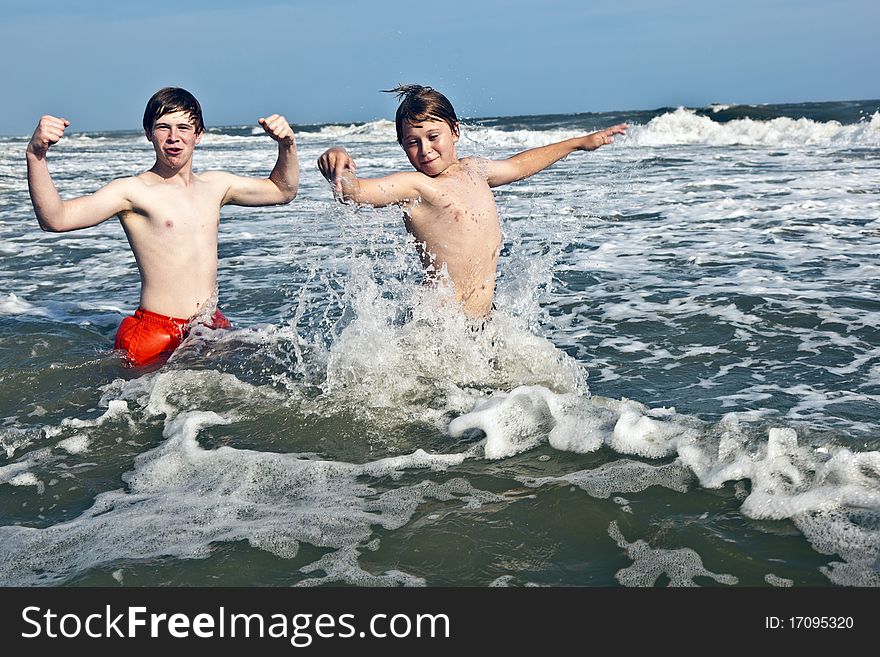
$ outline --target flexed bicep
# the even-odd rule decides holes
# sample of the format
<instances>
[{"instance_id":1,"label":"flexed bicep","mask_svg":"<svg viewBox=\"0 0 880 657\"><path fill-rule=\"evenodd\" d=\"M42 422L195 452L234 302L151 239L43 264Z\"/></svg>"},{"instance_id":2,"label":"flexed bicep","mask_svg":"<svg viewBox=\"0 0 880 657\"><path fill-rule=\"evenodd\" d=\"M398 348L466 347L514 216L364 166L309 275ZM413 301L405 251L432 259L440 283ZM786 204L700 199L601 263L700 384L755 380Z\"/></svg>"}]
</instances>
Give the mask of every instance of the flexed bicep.
<instances>
[{"instance_id":1,"label":"flexed bicep","mask_svg":"<svg viewBox=\"0 0 880 657\"><path fill-rule=\"evenodd\" d=\"M295 138L291 127L285 117L278 114L273 114L267 117L258 119L258 123L264 130L278 145L278 153L274 167L267 178L258 178L239 176L223 172L211 172L216 177L223 176L222 181L227 187L221 205L260 206L279 205L291 202L297 196L299 181L299 165Z\"/></svg>"},{"instance_id":2,"label":"flexed bicep","mask_svg":"<svg viewBox=\"0 0 880 657\"><path fill-rule=\"evenodd\" d=\"M227 188L221 205L234 205L255 207L285 204L293 198L293 194L285 194L278 184L270 178L254 178L234 175L223 172L210 172L215 175L222 173Z\"/></svg>"},{"instance_id":3,"label":"flexed bicep","mask_svg":"<svg viewBox=\"0 0 880 657\"><path fill-rule=\"evenodd\" d=\"M68 200L62 199L50 174L46 157L49 149L61 139L70 123L67 119L43 115L26 149L27 175L28 188L35 214L42 230L50 232L64 232L94 226L131 207L130 198L130 179L121 179L111 182L92 194Z\"/></svg>"}]
</instances>

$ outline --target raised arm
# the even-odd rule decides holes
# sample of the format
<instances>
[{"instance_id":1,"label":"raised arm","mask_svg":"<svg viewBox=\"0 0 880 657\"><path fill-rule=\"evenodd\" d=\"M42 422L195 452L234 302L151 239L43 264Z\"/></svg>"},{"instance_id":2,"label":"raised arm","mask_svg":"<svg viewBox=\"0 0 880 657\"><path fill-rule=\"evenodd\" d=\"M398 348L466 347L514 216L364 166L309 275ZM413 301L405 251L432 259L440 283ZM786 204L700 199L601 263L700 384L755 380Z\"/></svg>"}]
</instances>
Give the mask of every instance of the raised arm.
<instances>
[{"instance_id":1,"label":"raised arm","mask_svg":"<svg viewBox=\"0 0 880 657\"><path fill-rule=\"evenodd\" d=\"M96 225L125 210L131 210L128 191L129 182L122 180L113 181L93 194L69 200L62 200L49 173L46 157L48 150L62 138L65 130L70 124L66 119L45 115L41 119L26 149L28 186L35 213L42 229L51 232L63 232L81 229Z\"/></svg>"},{"instance_id":2,"label":"raised arm","mask_svg":"<svg viewBox=\"0 0 880 657\"><path fill-rule=\"evenodd\" d=\"M629 125L620 124L580 137L570 139L521 152L505 160L491 160L487 167L487 178L490 188L506 184L529 177L553 164L576 150L595 150L604 145L613 143L615 135L624 134Z\"/></svg>"},{"instance_id":3,"label":"raised arm","mask_svg":"<svg viewBox=\"0 0 880 657\"><path fill-rule=\"evenodd\" d=\"M334 193L338 201L370 205L377 207L404 203L414 200L422 195L421 185L424 175L417 172L403 172L384 177L370 179L366 178L357 178L355 162L344 148L337 147L326 150L317 161L319 170L334 187Z\"/></svg>"},{"instance_id":4,"label":"raised arm","mask_svg":"<svg viewBox=\"0 0 880 657\"><path fill-rule=\"evenodd\" d=\"M274 113L267 118L260 118L259 123L270 137L278 143L278 156L274 167L268 178L263 179L229 175L229 185L223 203L245 206L261 206L287 204L294 199L298 191L299 167L295 140L292 128L284 117Z\"/></svg>"}]
</instances>

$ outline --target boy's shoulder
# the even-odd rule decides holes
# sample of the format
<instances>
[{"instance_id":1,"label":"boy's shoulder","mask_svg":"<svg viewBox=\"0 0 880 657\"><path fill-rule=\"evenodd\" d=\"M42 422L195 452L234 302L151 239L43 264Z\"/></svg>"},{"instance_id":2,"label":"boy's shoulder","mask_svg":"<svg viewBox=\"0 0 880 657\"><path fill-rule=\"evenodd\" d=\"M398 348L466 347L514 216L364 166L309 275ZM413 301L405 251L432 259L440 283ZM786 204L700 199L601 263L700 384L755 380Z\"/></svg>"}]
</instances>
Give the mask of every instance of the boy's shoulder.
<instances>
[{"instance_id":1,"label":"boy's shoulder","mask_svg":"<svg viewBox=\"0 0 880 657\"><path fill-rule=\"evenodd\" d=\"M198 172L197 177L207 182L221 181L238 176L230 172L222 170L207 170L209 171Z\"/></svg>"},{"instance_id":2,"label":"boy's shoulder","mask_svg":"<svg viewBox=\"0 0 880 657\"><path fill-rule=\"evenodd\" d=\"M462 165L471 166L483 166L487 163L492 161L488 158L476 156L468 156L459 159L459 161Z\"/></svg>"},{"instance_id":3,"label":"boy's shoulder","mask_svg":"<svg viewBox=\"0 0 880 657\"><path fill-rule=\"evenodd\" d=\"M395 186L399 185L417 190L421 193L429 191L434 187L433 182L433 178L419 171L403 171L390 174L386 176L374 179L376 183L382 186Z\"/></svg>"},{"instance_id":4,"label":"boy's shoulder","mask_svg":"<svg viewBox=\"0 0 880 657\"><path fill-rule=\"evenodd\" d=\"M144 172L139 174L118 177L113 179L105 185L105 188L113 189L123 191L143 187L144 183L142 176L148 172Z\"/></svg>"},{"instance_id":5,"label":"boy's shoulder","mask_svg":"<svg viewBox=\"0 0 880 657\"><path fill-rule=\"evenodd\" d=\"M459 163L464 167L482 174L486 173L491 160L485 157L469 156L468 157L460 158Z\"/></svg>"}]
</instances>

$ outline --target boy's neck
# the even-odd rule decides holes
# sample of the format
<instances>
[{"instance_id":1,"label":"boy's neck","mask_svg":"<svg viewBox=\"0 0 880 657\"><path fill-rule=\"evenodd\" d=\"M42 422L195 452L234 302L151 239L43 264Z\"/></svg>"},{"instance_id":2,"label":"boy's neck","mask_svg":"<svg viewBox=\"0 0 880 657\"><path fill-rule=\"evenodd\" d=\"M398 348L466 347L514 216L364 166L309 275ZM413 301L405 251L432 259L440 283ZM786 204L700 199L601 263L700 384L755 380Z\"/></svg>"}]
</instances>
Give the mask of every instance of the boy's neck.
<instances>
[{"instance_id":1,"label":"boy's neck","mask_svg":"<svg viewBox=\"0 0 880 657\"><path fill-rule=\"evenodd\" d=\"M442 171L434 176L435 178L441 176L450 172L460 165L460 159L457 159Z\"/></svg>"},{"instance_id":2,"label":"boy's neck","mask_svg":"<svg viewBox=\"0 0 880 657\"><path fill-rule=\"evenodd\" d=\"M194 175L192 169L192 162L190 161L185 165L179 169L169 167L157 160L149 171L169 182L175 179L186 186L192 182Z\"/></svg>"}]
</instances>

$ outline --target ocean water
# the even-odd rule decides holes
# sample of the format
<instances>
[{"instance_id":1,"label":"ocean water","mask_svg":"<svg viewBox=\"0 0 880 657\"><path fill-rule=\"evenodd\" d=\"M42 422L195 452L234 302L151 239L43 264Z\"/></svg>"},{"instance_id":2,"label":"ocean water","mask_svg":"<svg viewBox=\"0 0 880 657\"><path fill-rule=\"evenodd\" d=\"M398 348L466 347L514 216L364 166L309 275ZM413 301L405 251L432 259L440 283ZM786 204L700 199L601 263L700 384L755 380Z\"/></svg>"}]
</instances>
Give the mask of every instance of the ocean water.
<instances>
[{"instance_id":1,"label":"ocean water","mask_svg":"<svg viewBox=\"0 0 880 657\"><path fill-rule=\"evenodd\" d=\"M197 329L161 369L127 369L111 347L116 327L137 305L139 276L118 221L63 236L39 232L25 182L24 136L0 141L0 586L560 586L861 587L880 582L880 103L868 101L473 119L463 125L460 154L498 157L628 120L630 133L595 153L576 153L530 179L495 190L505 237L494 318L478 333L422 285L419 262L397 211L337 205L313 162L329 145L346 145L363 176L381 175L409 167L388 120L352 125L296 126L302 169L300 196L288 207L223 209L220 231L219 301L234 330ZM152 166L151 146L136 132L72 134L51 152L50 167L63 196L77 195ZM210 128L196 154L195 168L265 176L274 162L274 145L253 126Z\"/></svg>"}]
</instances>

